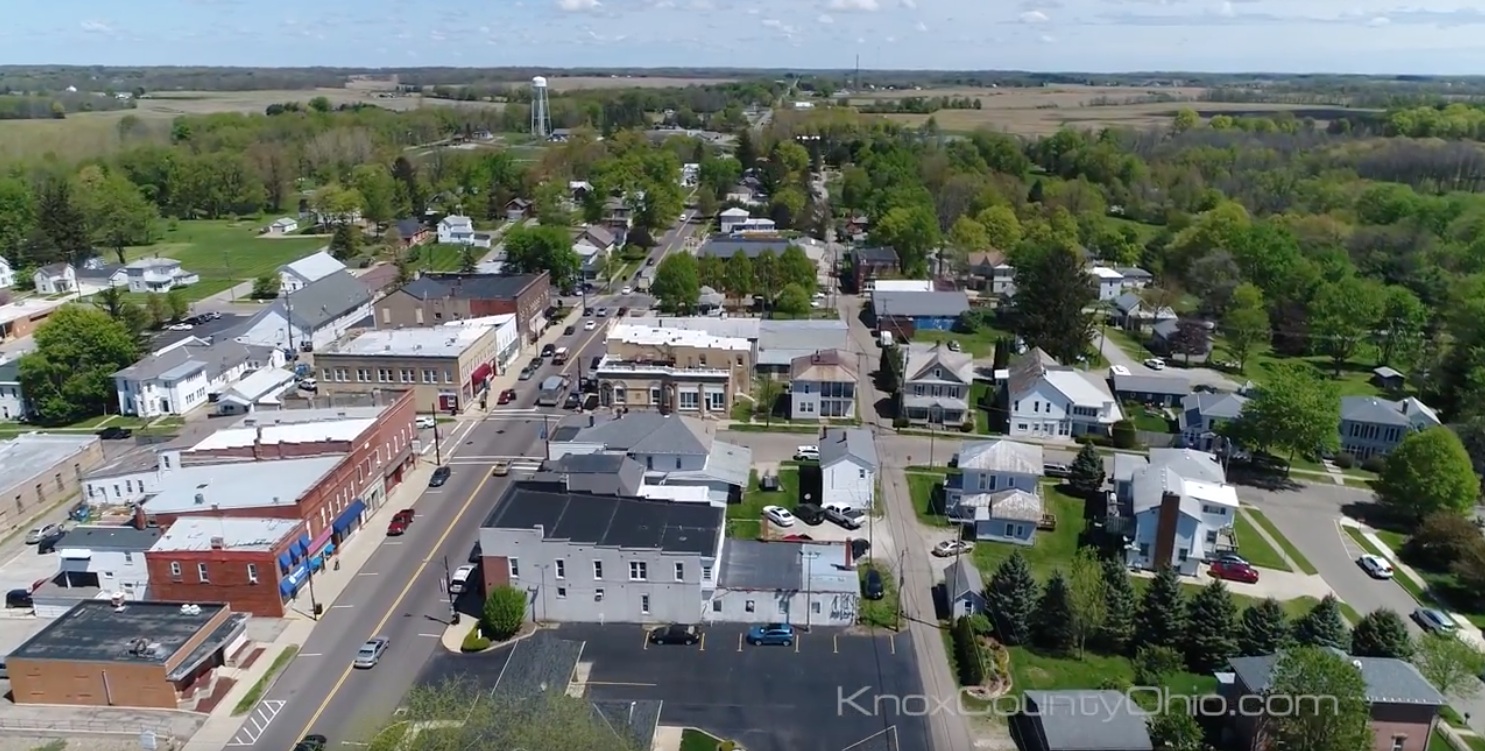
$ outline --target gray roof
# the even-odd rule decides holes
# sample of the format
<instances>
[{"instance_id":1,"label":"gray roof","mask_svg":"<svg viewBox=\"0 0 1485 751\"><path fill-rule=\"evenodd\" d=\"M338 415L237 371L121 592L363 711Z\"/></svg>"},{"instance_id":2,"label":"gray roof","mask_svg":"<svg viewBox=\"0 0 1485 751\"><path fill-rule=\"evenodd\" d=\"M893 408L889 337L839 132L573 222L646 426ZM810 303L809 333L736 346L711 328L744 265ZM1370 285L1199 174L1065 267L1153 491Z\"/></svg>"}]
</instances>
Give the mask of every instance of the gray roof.
<instances>
[{"instance_id":1,"label":"gray roof","mask_svg":"<svg viewBox=\"0 0 1485 751\"><path fill-rule=\"evenodd\" d=\"M1025 491L1018 488L1014 488L989 494L988 500L983 506L986 510L985 519L1033 522L1040 522L1045 512L1044 502L1039 494Z\"/></svg>"},{"instance_id":2,"label":"gray roof","mask_svg":"<svg viewBox=\"0 0 1485 751\"><path fill-rule=\"evenodd\" d=\"M889 263L894 264L898 263L898 255L893 247L887 246L868 247L858 248L853 251L855 260L883 264Z\"/></svg>"},{"instance_id":3,"label":"gray roof","mask_svg":"<svg viewBox=\"0 0 1485 751\"><path fill-rule=\"evenodd\" d=\"M781 236L759 237L740 237L718 234L707 239L698 249L698 256L715 256L725 258L730 258L740 251L750 258L755 258L765 251L770 251L776 256L781 255L791 243L790 239Z\"/></svg>"},{"instance_id":4,"label":"gray roof","mask_svg":"<svg viewBox=\"0 0 1485 751\"><path fill-rule=\"evenodd\" d=\"M1116 309L1126 314L1134 310L1142 305L1143 301L1140 296L1132 292L1124 292L1113 299L1112 303Z\"/></svg>"},{"instance_id":5,"label":"gray roof","mask_svg":"<svg viewBox=\"0 0 1485 751\"><path fill-rule=\"evenodd\" d=\"M1240 395L1227 393L1194 393L1183 397L1181 404L1184 411L1195 411L1208 418L1235 419L1239 416L1248 399Z\"/></svg>"},{"instance_id":6,"label":"gray roof","mask_svg":"<svg viewBox=\"0 0 1485 751\"><path fill-rule=\"evenodd\" d=\"M1152 273L1138 267L1119 267L1115 269L1127 279L1138 279L1149 280L1154 278Z\"/></svg>"},{"instance_id":7,"label":"gray roof","mask_svg":"<svg viewBox=\"0 0 1485 751\"><path fill-rule=\"evenodd\" d=\"M1035 346L1010 363L1008 378L1009 393L1013 398L1030 390L1049 371L1067 369L1042 349Z\"/></svg>"},{"instance_id":8,"label":"gray roof","mask_svg":"<svg viewBox=\"0 0 1485 751\"><path fill-rule=\"evenodd\" d=\"M1396 402L1368 396L1348 396L1341 399L1341 420L1389 426L1409 427L1415 424L1414 420L1420 413L1428 417L1423 423L1440 424L1437 415L1430 407L1413 398L1404 399Z\"/></svg>"},{"instance_id":9,"label":"gray roof","mask_svg":"<svg viewBox=\"0 0 1485 751\"><path fill-rule=\"evenodd\" d=\"M184 612L179 602L130 601L122 611L117 611L108 600L84 600L48 625L10 655L12 659L54 660L163 665L188 645L208 623L229 606L219 603L198 603L200 611ZM139 639L146 640L142 648L132 649Z\"/></svg>"},{"instance_id":10,"label":"gray roof","mask_svg":"<svg viewBox=\"0 0 1485 751\"><path fill-rule=\"evenodd\" d=\"M1060 691L1026 691L1024 695L1027 703L1024 711L1036 724L1045 742L1045 751L1150 751L1154 748L1147 729L1145 713L1134 711L1134 704L1124 692L1111 690L1064 690Z\"/></svg>"},{"instance_id":11,"label":"gray roof","mask_svg":"<svg viewBox=\"0 0 1485 751\"><path fill-rule=\"evenodd\" d=\"M37 269L36 273L42 274L48 277L59 277L64 276L66 269L71 265L65 262L60 262L46 265Z\"/></svg>"},{"instance_id":12,"label":"gray roof","mask_svg":"<svg viewBox=\"0 0 1485 751\"><path fill-rule=\"evenodd\" d=\"M55 546L59 549L65 548L140 552L150 549L161 536L161 530L157 528L150 528L142 530L127 526L79 526L67 531L62 540Z\"/></svg>"},{"instance_id":13,"label":"gray roof","mask_svg":"<svg viewBox=\"0 0 1485 751\"><path fill-rule=\"evenodd\" d=\"M945 568L943 573L946 593L951 602L966 594L973 593L980 594L984 593L984 584L980 573L971 556L956 556L955 561Z\"/></svg>"},{"instance_id":14,"label":"gray roof","mask_svg":"<svg viewBox=\"0 0 1485 751\"><path fill-rule=\"evenodd\" d=\"M372 297L371 292L356 277L345 270L341 270L310 283L299 290L274 303L275 307L288 308L291 312L292 322L304 330L316 330L370 302Z\"/></svg>"},{"instance_id":15,"label":"gray roof","mask_svg":"<svg viewBox=\"0 0 1485 751\"><path fill-rule=\"evenodd\" d=\"M110 278L125 266L119 264L106 264L94 268L90 268L85 266L75 269L75 275L81 279L105 280Z\"/></svg>"},{"instance_id":16,"label":"gray roof","mask_svg":"<svg viewBox=\"0 0 1485 751\"><path fill-rule=\"evenodd\" d=\"M1411 663L1400 659L1349 656L1334 650L1344 659L1359 667L1366 685L1366 700L1371 703L1443 706L1447 701L1420 673ZM1257 693L1268 690L1273 671L1279 660L1279 655L1246 656L1229 659L1231 669L1249 691Z\"/></svg>"},{"instance_id":17,"label":"gray roof","mask_svg":"<svg viewBox=\"0 0 1485 751\"><path fill-rule=\"evenodd\" d=\"M1140 469L1149 465L1148 459L1142 455L1118 452L1113 455L1113 467L1110 479L1115 482L1132 480L1134 473Z\"/></svg>"},{"instance_id":18,"label":"gray roof","mask_svg":"<svg viewBox=\"0 0 1485 751\"><path fill-rule=\"evenodd\" d=\"M827 467L842 459L855 458L860 464L869 469L876 470L878 466L878 458L872 434L868 430L860 428L846 428L842 429L829 429L819 445L820 463L822 467Z\"/></svg>"},{"instance_id":19,"label":"gray roof","mask_svg":"<svg viewBox=\"0 0 1485 751\"><path fill-rule=\"evenodd\" d=\"M186 377L199 370L205 370L207 379L215 379L224 373L253 359L253 351L246 345L225 339L206 346L186 345L178 346L156 355L149 356L114 374L118 378L135 381L144 381L157 379L174 380Z\"/></svg>"},{"instance_id":20,"label":"gray roof","mask_svg":"<svg viewBox=\"0 0 1485 751\"><path fill-rule=\"evenodd\" d=\"M688 479L703 480L715 480L734 486L743 487L748 484L751 473L752 449L721 441L713 441L704 466L701 470L680 470L667 472L667 479L682 480ZM643 453L655 453L647 451Z\"/></svg>"},{"instance_id":21,"label":"gray roof","mask_svg":"<svg viewBox=\"0 0 1485 751\"><path fill-rule=\"evenodd\" d=\"M614 234L604 227L599 225L589 225L589 226L574 228L572 234L574 239L579 239L585 236L597 242L598 247L609 247L614 245L616 241Z\"/></svg>"},{"instance_id":22,"label":"gray roof","mask_svg":"<svg viewBox=\"0 0 1485 751\"><path fill-rule=\"evenodd\" d=\"M1116 392L1157 394L1183 396L1191 394L1191 384L1186 378L1180 376L1132 374L1128 375L1113 375L1113 387Z\"/></svg>"},{"instance_id":23,"label":"gray roof","mask_svg":"<svg viewBox=\"0 0 1485 751\"><path fill-rule=\"evenodd\" d=\"M1151 448L1149 452L1149 462L1150 466L1167 468L1173 471L1182 478L1218 484L1226 483L1225 472L1222 465L1213 454L1190 449L1176 448Z\"/></svg>"},{"instance_id":24,"label":"gray roof","mask_svg":"<svg viewBox=\"0 0 1485 751\"><path fill-rule=\"evenodd\" d=\"M882 317L894 316L911 317L955 317L969 310L969 302L966 293L962 291L898 291L878 290L872 294L872 303L875 314Z\"/></svg>"},{"instance_id":25,"label":"gray roof","mask_svg":"<svg viewBox=\"0 0 1485 751\"><path fill-rule=\"evenodd\" d=\"M1403 378L1404 374L1394 368L1387 366L1379 366L1372 371L1375 376L1386 379Z\"/></svg>"},{"instance_id":26,"label":"gray roof","mask_svg":"<svg viewBox=\"0 0 1485 751\"><path fill-rule=\"evenodd\" d=\"M65 434L25 433L8 440L0 441L0 493L24 482L33 481L39 469L56 466L68 460L77 461L76 457L100 440L97 436L88 434ZM91 462L85 462L85 471Z\"/></svg>"},{"instance_id":27,"label":"gray roof","mask_svg":"<svg viewBox=\"0 0 1485 751\"><path fill-rule=\"evenodd\" d=\"M563 540L581 545L653 550L709 556L714 553L723 534L725 509L709 504L626 497L603 494L558 491L542 485L518 482L510 485L482 524L486 528L530 530L539 527L547 540Z\"/></svg>"},{"instance_id":28,"label":"gray roof","mask_svg":"<svg viewBox=\"0 0 1485 751\"><path fill-rule=\"evenodd\" d=\"M1176 318L1166 318L1155 323L1151 330L1153 334L1162 338L1169 338L1175 335L1179 331L1180 320Z\"/></svg>"},{"instance_id":29,"label":"gray roof","mask_svg":"<svg viewBox=\"0 0 1485 751\"><path fill-rule=\"evenodd\" d=\"M19 358L12 359L0 362L0 383L18 383L19 363Z\"/></svg>"},{"instance_id":30,"label":"gray roof","mask_svg":"<svg viewBox=\"0 0 1485 751\"><path fill-rule=\"evenodd\" d=\"M903 374L904 381L908 383L930 383L959 384L968 387L974 382L973 357L969 353L952 351L942 342L930 344L912 341L906 348L906 357ZM944 377L943 370L952 374L952 378ZM939 375L934 375L933 370L939 370Z\"/></svg>"},{"instance_id":31,"label":"gray roof","mask_svg":"<svg viewBox=\"0 0 1485 751\"><path fill-rule=\"evenodd\" d=\"M958 467L962 470L969 469L1016 474L1040 476L1044 470L1042 446L1006 440L995 440L991 441L971 441L964 444L959 453Z\"/></svg>"},{"instance_id":32,"label":"gray roof","mask_svg":"<svg viewBox=\"0 0 1485 751\"><path fill-rule=\"evenodd\" d=\"M654 412L636 412L627 414L608 422L580 428L570 442L600 444L609 450L640 454L663 455L708 455L714 439L714 429L699 420L678 415L664 415Z\"/></svg>"},{"instance_id":33,"label":"gray roof","mask_svg":"<svg viewBox=\"0 0 1485 751\"><path fill-rule=\"evenodd\" d=\"M794 358L829 349L847 350L849 337L847 323L840 320L764 320L759 323L757 331L757 365L789 366Z\"/></svg>"},{"instance_id":34,"label":"gray roof","mask_svg":"<svg viewBox=\"0 0 1485 751\"><path fill-rule=\"evenodd\" d=\"M801 591L806 589L818 593L856 594L860 587L856 572L845 568L850 551L847 545L780 542L766 542L755 540L737 539L728 541L724 548L718 583L720 589L763 591Z\"/></svg>"}]
</instances>

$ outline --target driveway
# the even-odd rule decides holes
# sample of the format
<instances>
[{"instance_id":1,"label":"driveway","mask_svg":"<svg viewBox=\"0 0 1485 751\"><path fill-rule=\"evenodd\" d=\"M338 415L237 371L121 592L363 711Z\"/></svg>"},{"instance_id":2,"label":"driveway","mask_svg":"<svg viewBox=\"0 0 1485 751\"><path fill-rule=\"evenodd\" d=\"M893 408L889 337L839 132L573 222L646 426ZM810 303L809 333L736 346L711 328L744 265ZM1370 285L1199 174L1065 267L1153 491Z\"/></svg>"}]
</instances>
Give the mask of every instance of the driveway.
<instances>
[{"instance_id":1,"label":"driveway","mask_svg":"<svg viewBox=\"0 0 1485 751\"><path fill-rule=\"evenodd\" d=\"M1111 365L1126 367L1132 375L1174 375L1187 378L1192 386L1207 386L1225 391L1235 391L1241 386L1221 372L1208 368L1199 367L1183 368L1169 367L1161 371L1156 371L1145 366L1142 362L1149 354L1142 351L1135 353L1126 352L1114 338L1104 340L1100 334L1095 333L1094 340L1096 346L1102 341L1101 352Z\"/></svg>"}]
</instances>

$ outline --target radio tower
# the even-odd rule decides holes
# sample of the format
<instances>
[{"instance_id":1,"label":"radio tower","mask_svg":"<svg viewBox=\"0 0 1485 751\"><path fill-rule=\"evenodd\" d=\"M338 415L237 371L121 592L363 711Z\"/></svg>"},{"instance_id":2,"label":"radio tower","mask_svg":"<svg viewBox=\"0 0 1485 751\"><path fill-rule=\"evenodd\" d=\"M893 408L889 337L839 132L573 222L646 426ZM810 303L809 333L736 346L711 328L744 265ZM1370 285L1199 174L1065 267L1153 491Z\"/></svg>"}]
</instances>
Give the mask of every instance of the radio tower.
<instances>
[{"instance_id":1,"label":"radio tower","mask_svg":"<svg viewBox=\"0 0 1485 751\"><path fill-rule=\"evenodd\" d=\"M532 114L531 131L536 137L544 139L550 136L552 130L547 80L543 77L537 76L532 79Z\"/></svg>"}]
</instances>

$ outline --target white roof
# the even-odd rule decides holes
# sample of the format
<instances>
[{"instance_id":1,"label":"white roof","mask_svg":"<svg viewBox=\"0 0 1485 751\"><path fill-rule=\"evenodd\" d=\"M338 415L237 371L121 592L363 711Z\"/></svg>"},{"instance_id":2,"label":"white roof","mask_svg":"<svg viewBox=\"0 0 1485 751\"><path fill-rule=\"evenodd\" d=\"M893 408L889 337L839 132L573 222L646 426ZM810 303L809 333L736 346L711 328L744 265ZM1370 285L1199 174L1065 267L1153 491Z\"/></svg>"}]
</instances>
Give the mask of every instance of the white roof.
<instances>
[{"instance_id":1,"label":"white roof","mask_svg":"<svg viewBox=\"0 0 1485 751\"><path fill-rule=\"evenodd\" d=\"M284 217L277 219L273 222L273 226L280 226L297 225L297 220L289 217Z\"/></svg>"},{"instance_id":2,"label":"white roof","mask_svg":"<svg viewBox=\"0 0 1485 751\"><path fill-rule=\"evenodd\" d=\"M212 538L220 538L221 549L232 551L272 551L286 537L296 532L302 523L298 520L274 518L240 518L226 517L212 518L186 517L176 520L151 548L152 552L173 551L196 551L212 549Z\"/></svg>"},{"instance_id":3,"label":"white roof","mask_svg":"<svg viewBox=\"0 0 1485 751\"><path fill-rule=\"evenodd\" d=\"M316 281L348 268L342 263L336 259L326 250L322 250L281 267L279 271L290 273L310 283Z\"/></svg>"},{"instance_id":4,"label":"white roof","mask_svg":"<svg viewBox=\"0 0 1485 751\"><path fill-rule=\"evenodd\" d=\"M662 328L624 324L616 324L610 329L607 339L631 344L655 346L683 346L734 351L750 351L751 343L746 338L714 336L703 331L673 328Z\"/></svg>"},{"instance_id":5,"label":"white roof","mask_svg":"<svg viewBox=\"0 0 1485 751\"><path fill-rule=\"evenodd\" d=\"M972 441L965 443L959 452L958 468L1040 476L1044 470L1042 446L1005 440Z\"/></svg>"},{"instance_id":6,"label":"white roof","mask_svg":"<svg viewBox=\"0 0 1485 751\"><path fill-rule=\"evenodd\" d=\"M288 370L279 368L265 368L252 373L236 382L220 397L223 399L236 398L250 404L255 402L277 390L285 387L294 380L294 373Z\"/></svg>"},{"instance_id":7,"label":"white roof","mask_svg":"<svg viewBox=\"0 0 1485 751\"><path fill-rule=\"evenodd\" d=\"M213 509L252 508L292 505L344 459L343 455L263 462L241 462L183 466L160 474L160 491L143 503L147 513L207 512Z\"/></svg>"},{"instance_id":8,"label":"white roof","mask_svg":"<svg viewBox=\"0 0 1485 751\"><path fill-rule=\"evenodd\" d=\"M655 485L647 484L640 486L638 492L640 497L676 501L706 503L710 501L710 488L705 485Z\"/></svg>"},{"instance_id":9,"label":"white roof","mask_svg":"<svg viewBox=\"0 0 1485 751\"><path fill-rule=\"evenodd\" d=\"M444 327L492 327L499 329L509 325L514 325L516 320L515 314L501 314L468 319L462 319L444 323Z\"/></svg>"},{"instance_id":10,"label":"white roof","mask_svg":"<svg viewBox=\"0 0 1485 751\"><path fill-rule=\"evenodd\" d=\"M24 318L30 318L46 314L68 302L64 300L50 300L38 298L26 298L0 306L0 324L9 323ZM39 269L37 273L41 273Z\"/></svg>"},{"instance_id":11,"label":"white roof","mask_svg":"<svg viewBox=\"0 0 1485 751\"><path fill-rule=\"evenodd\" d=\"M256 442L266 445L285 443L351 442L376 422L375 418L360 418L301 423L262 425L228 428L212 434L190 448L191 451L208 451L251 446Z\"/></svg>"},{"instance_id":12,"label":"white roof","mask_svg":"<svg viewBox=\"0 0 1485 751\"><path fill-rule=\"evenodd\" d=\"M1094 266L1089 269L1089 273L1103 280L1122 280L1124 275L1112 268L1099 266Z\"/></svg>"},{"instance_id":13,"label":"white roof","mask_svg":"<svg viewBox=\"0 0 1485 751\"><path fill-rule=\"evenodd\" d=\"M734 207L720 212L720 216L727 217L749 217L751 213L747 210L739 207Z\"/></svg>"},{"instance_id":14,"label":"white roof","mask_svg":"<svg viewBox=\"0 0 1485 751\"><path fill-rule=\"evenodd\" d=\"M1075 370L1049 370L1043 374L1043 379L1055 388L1076 405L1085 406L1100 406L1114 401L1113 396L1099 388L1083 373Z\"/></svg>"},{"instance_id":15,"label":"white roof","mask_svg":"<svg viewBox=\"0 0 1485 751\"><path fill-rule=\"evenodd\" d=\"M900 291L922 291L929 292L934 291L933 281L929 280L906 280L897 279L893 280L875 280L874 285L874 290L887 292Z\"/></svg>"},{"instance_id":16,"label":"white roof","mask_svg":"<svg viewBox=\"0 0 1485 751\"><path fill-rule=\"evenodd\" d=\"M1183 477L1182 485L1187 495L1193 499L1208 503L1222 505L1236 508L1239 504L1235 488L1230 485L1207 482Z\"/></svg>"},{"instance_id":17,"label":"white roof","mask_svg":"<svg viewBox=\"0 0 1485 751\"><path fill-rule=\"evenodd\" d=\"M466 229L472 231L473 227L472 221L469 217L460 215L450 215L440 221L440 225L453 229Z\"/></svg>"},{"instance_id":18,"label":"white roof","mask_svg":"<svg viewBox=\"0 0 1485 751\"><path fill-rule=\"evenodd\" d=\"M572 249L580 258L591 258L601 252L601 249L585 241L572 244Z\"/></svg>"},{"instance_id":19,"label":"white roof","mask_svg":"<svg viewBox=\"0 0 1485 751\"><path fill-rule=\"evenodd\" d=\"M5 441L0 441L0 492L27 481L33 482L37 471L57 464L67 457L73 456L100 440L92 434L74 435L35 433L26 433Z\"/></svg>"},{"instance_id":20,"label":"white roof","mask_svg":"<svg viewBox=\"0 0 1485 751\"><path fill-rule=\"evenodd\" d=\"M456 358L497 327L493 325L467 325L465 326L399 329L366 331L352 339L326 347L317 356L331 355L388 356L402 357Z\"/></svg>"},{"instance_id":21,"label":"white roof","mask_svg":"<svg viewBox=\"0 0 1485 751\"><path fill-rule=\"evenodd\" d=\"M174 259L159 257L137 259L126 264L125 268L132 269L147 269L179 266L180 262Z\"/></svg>"}]
</instances>

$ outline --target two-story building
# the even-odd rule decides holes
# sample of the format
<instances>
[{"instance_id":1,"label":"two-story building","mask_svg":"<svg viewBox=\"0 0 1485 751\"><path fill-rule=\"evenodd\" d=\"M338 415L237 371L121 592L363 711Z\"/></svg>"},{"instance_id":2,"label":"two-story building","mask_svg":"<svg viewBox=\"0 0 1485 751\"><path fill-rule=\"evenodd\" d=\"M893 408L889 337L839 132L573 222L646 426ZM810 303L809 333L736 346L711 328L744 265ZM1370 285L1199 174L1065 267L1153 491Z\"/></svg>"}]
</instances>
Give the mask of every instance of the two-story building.
<instances>
[{"instance_id":1,"label":"two-story building","mask_svg":"<svg viewBox=\"0 0 1485 751\"><path fill-rule=\"evenodd\" d=\"M31 521L34 516L76 495L85 475L104 462L104 452L99 438L94 435L27 433L0 442L0 499L0 529L13 531Z\"/></svg>"},{"instance_id":2,"label":"two-story building","mask_svg":"<svg viewBox=\"0 0 1485 751\"><path fill-rule=\"evenodd\" d=\"M1124 418L1121 407L1104 382L1093 374L1062 365L1039 348L1033 348L1011 363L1005 387L1007 391L1006 402L1009 406L1008 435L1013 437L1026 436L1069 439L1086 434L1109 435L1113 424Z\"/></svg>"},{"instance_id":3,"label":"two-story building","mask_svg":"<svg viewBox=\"0 0 1485 751\"><path fill-rule=\"evenodd\" d=\"M0 289L9 289L14 286L16 280L14 270L9 260L0 256Z\"/></svg>"},{"instance_id":4,"label":"two-story building","mask_svg":"<svg viewBox=\"0 0 1485 751\"><path fill-rule=\"evenodd\" d=\"M721 211L718 216L720 232L724 234L731 234L741 232L773 232L777 230L774 220L767 218L754 218L747 209L736 207Z\"/></svg>"},{"instance_id":5,"label":"two-story building","mask_svg":"<svg viewBox=\"0 0 1485 751\"><path fill-rule=\"evenodd\" d=\"M328 275L274 301L234 333L222 335L244 344L273 347L289 350L311 351L323 347L340 338L357 325L370 326L372 293L358 278L343 270Z\"/></svg>"},{"instance_id":6,"label":"two-story building","mask_svg":"<svg viewBox=\"0 0 1485 751\"><path fill-rule=\"evenodd\" d=\"M211 343L189 337L113 374L120 414L148 417L185 414L205 404L251 373L264 368L279 368L285 363L282 350L224 340Z\"/></svg>"},{"instance_id":7,"label":"two-story building","mask_svg":"<svg viewBox=\"0 0 1485 751\"><path fill-rule=\"evenodd\" d=\"M753 366L753 346L748 340L735 337L721 337L690 329L660 328L619 323L611 326L606 339L606 353L591 374L598 379L600 402L603 406L652 409L668 413L675 412L721 416L729 414L736 395L751 391Z\"/></svg>"},{"instance_id":8,"label":"two-story building","mask_svg":"<svg viewBox=\"0 0 1485 751\"><path fill-rule=\"evenodd\" d=\"M181 602L219 601L230 603L234 610L265 618L282 617L298 588L294 582L304 583L312 569L323 566L323 553L313 556L306 554L311 540L302 519L204 516L177 519L144 554L153 598Z\"/></svg>"},{"instance_id":9,"label":"two-story building","mask_svg":"<svg viewBox=\"0 0 1485 751\"><path fill-rule=\"evenodd\" d=\"M0 359L0 419L11 421L31 414L19 377L19 357L11 357L7 359Z\"/></svg>"},{"instance_id":10,"label":"two-story building","mask_svg":"<svg viewBox=\"0 0 1485 751\"><path fill-rule=\"evenodd\" d=\"M140 530L129 526L99 526L85 525L70 529L57 544L58 572L47 584L35 589L32 599L41 617L56 617L83 599L90 599L100 594L121 594L128 600L146 599L155 596L149 590L149 574L146 564L146 553L160 537L159 529Z\"/></svg>"},{"instance_id":11,"label":"two-story building","mask_svg":"<svg viewBox=\"0 0 1485 751\"><path fill-rule=\"evenodd\" d=\"M76 293L78 289L76 269L69 263L52 263L38 268L33 274L33 284L36 292L41 295L59 295Z\"/></svg>"},{"instance_id":12,"label":"two-story building","mask_svg":"<svg viewBox=\"0 0 1485 751\"><path fill-rule=\"evenodd\" d=\"M1002 298L1012 297L1015 292L1015 269L1009 262L1005 253L998 251L989 251L969 254L967 272L974 287L995 297Z\"/></svg>"},{"instance_id":13,"label":"two-story building","mask_svg":"<svg viewBox=\"0 0 1485 751\"><path fill-rule=\"evenodd\" d=\"M1213 451L1224 444L1221 438L1223 426L1237 419L1248 401L1247 397L1230 393L1193 393L1181 399L1181 408L1178 418L1178 426L1183 445L1202 451Z\"/></svg>"},{"instance_id":14,"label":"two-story building","mask_svg":"<svg viewBox=\"0 0 1485 751\"><path fill-rule=\"evenodd\" d=\"M319 391L326 394L359 393L387 390L411 390L421 411L437 407L440 411L457 412L475 403L484 395L495 372L499 351L497 336L500 325L492 323L481 326L446 326L393 330L370 330L322 349L315 356Z\"/></svg>"},{"instance_id":15,"label":"two-story building","mask_svg":"<svg viewBox=\"0 0 1485 751\"><path fill-rule=\"evenodd\" d=\"M976 538L1031 546L1045 511L1039 484L1044 472L1042 446L1005 440L965 442L957 458L958 474L949 477L944 490L945 513L948 518L974 528Z\"/></svg>"},{"instance_id":16,"label":"two-story building","mask_svg":"<svg viewBox=\"0 0 1485 751\"><path fill-rule=\"evenodd\" d=\"M859 247L851 252L851 277L855 290L859 295L868 289L868 282L897 274L900 268L900 261L896 250L887 246Z\"/></svg>"},{"instance_id":17,"label":"two-story building","mask_svg":"<svg viewBox=\"0 0 1485 751\"><path fill-rule=\"evenodd\" d=\"M1341 420L1339 428L1341 451L1361 460L1377 456L1387 456L1410 432L1425 430L1442 424L1437 412L1419 400L1411 397L1395 401L1366 396L1349 396L1341 398Z\"/></svg>"},{"instance_id":18,"label":"two-story building","mask_svg":"<svg viewBox=\"0 0 1485 751\"><path fill-rule=\"evenodd\" d=\"M1087 272L1093 277L1097 285L1098 300L1105 302L1111 301L1124 292L1124 279L1122 274L1112 268L1101 266L1091 266Z\"/></svg>"},{"instance_id":19,"label":"two-story building","mask_svg":"<svg viewBox=\"0 0 1485 751\"><path fill-rule=\"evenodd\" d=\"M440 220L437 226L436 233L438 244L447 245L456 245L483 248L491 248L493 241L493 233L476 231L472 219L466 216L458 215L450 215Z\"/></svg>"},{"instance_id":20,"label":"two-story building","mask_svg":"<svg viewBox=\"0 0 1485 751\"><path fill-rule=\"evenodd\" d=\"M970 393L974 379L973 361L968 353L951 351L945 343L925 343L913 342L904 347L903 383L899 396L899 415L914 424L940 425L957 428L971 417Z\"/></svg>"},{"instance_id":21,"label":"two-story building","mask_svg":"<svg viewBox=\"0 0 1485 751\"><path fill-rule=\"evenodd\" d=\"M547 327L546 311L553 304L549 273L543 273L513 275L444 273L426 274L376 301L376 327L383 329L436 326L453 321L509 314L515 315L518 330L525 341L534 341Z\"/></svg>"},{"instance_id":22,"label":"two-story building","mask_svg":"<svg viewBox=\"0 0 1485 751\"><path fill-rule=\"evenodd\" d=\"M131 293L153 293L162 294L174 289L198 283L201 277L195 272L184 269L179 261L173 259L156 257L135 260L125 264L124 269L127 276L127 287Z\"/></svg>"},{"instance_id":23,"label":"two-story building","mask_svg":"<svg viewBox=\"0 0 1485 751\"><path fill-rule=\"evenodd\" d=\"M280 294L285 295L300 291L310 284L347 268L343 263L338 260L327 250L322 250L290 263L279 267Z\"/></svg>"},{"instance_id":24,"label":"two-story building","mask_svg":"<svg viewBox=\"0 0 1485 751\"><path fill-rule=\"evenodd\" d=\"M797 420L854 418L856 414L856 386L859 375L854 354L842 350L830 349L796 357L791 363L789 387L790 417Z\"/></svg>"},{"instance_id":25,"label":"two-story building","mask_svg":"<svg viewBox=\"0 0 1485 751\"><path fill-rule=\"evenodd\" d=\"M645 468L645 485L693 486L705 488L710 502L720 504L739 501L750 479L752 451L748 448L716 439L716 424L682 415L627 411L612 419L601 419L596 413L562 420L550 434L547 459L556 461L573 454L607 454L628 456Z\"/></svg>"},{"instance_id":26,"label":"two-story building","mask_svg":"<svg viewBox=\"0 0 1485 751\"><path fill-rule=\"evenodd\" d=\"M1116 499L1132 520L1132 536L1126 547L1126 562L1133 567L1147 570L1169 565L1184 575L1195 575L1201 563L1235 547L1236 540L1234 531L1239 504L1235 489L1226 482L1224 469L1215 455L1187 449L1151 449L1148 460L1136 456L1123 463L1116 463L1114 482Z\"/></svg>"},{"instance_id":27,"label":"two-story building","mask_svg":"<svg viewBox=\"0 0 1485 751\"><path fill-rule=\"evenodd\" d=\"M815 497L821 505L839 505L866 511L871 511L876 493L879 464L873 436L868 430L857 428L835 428L826 430L819 443L820 487Z\"/></svg>"}]
</instances>

